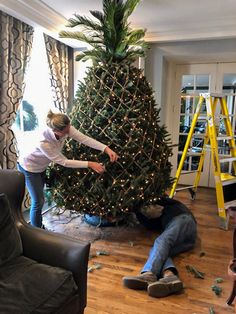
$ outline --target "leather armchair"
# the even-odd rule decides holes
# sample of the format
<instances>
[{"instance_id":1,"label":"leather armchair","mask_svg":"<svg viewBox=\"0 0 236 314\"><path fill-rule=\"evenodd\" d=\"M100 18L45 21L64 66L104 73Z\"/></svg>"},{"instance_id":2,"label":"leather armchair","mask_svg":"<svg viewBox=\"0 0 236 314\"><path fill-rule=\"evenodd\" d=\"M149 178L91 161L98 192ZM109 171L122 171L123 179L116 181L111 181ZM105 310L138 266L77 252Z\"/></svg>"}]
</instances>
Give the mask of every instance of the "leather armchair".
<instances>
[{"instance_id":1,"label":"leather armchair","mask_svg":"<svg viewBox=\"0 0 236 314\"><path fill-rule=\"evenodd\" d=\"M0 204L0 238L5 229L5 234L0 241L0 313L6 313L10 314L21 313L56 313L64 314L83 313L86 306L87 292L87 271L90 243L81 243L70 237L60 234L33 227L26 223L23 217L21 209L25 191L25 182L23 174L15 170L0 170L0 194L5 193L1 195ZM11 253L11 245L15 235L15 239L20 242L17 245L13 244ZM9 212L12 219L13 227L8 227L10 219L8 213ZM7 291L9 284L13 279L12 290ZM17 273L23 270L24 276ZM16 296L12 301L11 296ZM17 291L18 283L20 288ZM33 273L33 269L38 270ZM32 267L32 275L30 272Z\"/></svg>"}]
</instances>

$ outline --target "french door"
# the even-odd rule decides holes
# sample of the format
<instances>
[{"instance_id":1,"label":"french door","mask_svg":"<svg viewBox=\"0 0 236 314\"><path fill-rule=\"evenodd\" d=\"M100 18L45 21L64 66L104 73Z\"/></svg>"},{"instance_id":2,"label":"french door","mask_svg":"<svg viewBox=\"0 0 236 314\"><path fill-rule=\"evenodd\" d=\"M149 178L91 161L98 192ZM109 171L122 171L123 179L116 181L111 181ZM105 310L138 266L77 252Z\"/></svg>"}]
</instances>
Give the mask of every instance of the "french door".
<instances>
[{"instance_id":1,"label":"french door","mask_svg":"<svg viewBox=\"0 0 236 314\"><path fill-rule=\"evenodd\" d=\"M235 130L236 108L236 63L218 63L216 64L201 64L177 65L176 78L176 89L173 119L173 127L172 131L173 137L173 143L179 143L178 147L174 147L174 154L172 159L173 169L173 177L176 172L192 122L194 113L198 102L200 93L223 93L227 95L227 102L231 123L234 131ZM193 171L197 169L200 158L199 154L201 152L206 123L206 107L204 103L191 141L191 155L187 156L184 164L183 171L179 181L180 184L192 185L194 180L195 175ZM199 186L214 187L214 177L212 169L211 161L210 146L206 153ZM224 155L230 154L227 142L222 141L219 143L219 154ZM225 130L219 114L218 125L220 133L224 134ZM222 172L232 172L231 164L224 164L225 169L222 169Z\"/></svg>"}]
</instances>

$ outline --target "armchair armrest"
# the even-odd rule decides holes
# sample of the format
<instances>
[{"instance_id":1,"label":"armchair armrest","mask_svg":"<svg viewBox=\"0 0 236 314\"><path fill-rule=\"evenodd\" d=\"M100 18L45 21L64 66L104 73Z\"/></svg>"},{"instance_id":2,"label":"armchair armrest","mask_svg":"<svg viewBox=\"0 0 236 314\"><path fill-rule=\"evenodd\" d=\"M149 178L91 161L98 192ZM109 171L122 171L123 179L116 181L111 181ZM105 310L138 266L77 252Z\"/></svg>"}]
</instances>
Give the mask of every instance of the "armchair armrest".
<instances>
[{"instance_id":1,"label":"armchair armrest","mask_svg":"<svg viewBox=\"0 0 236 314\"><path fill-rule=\"evenodd\" d=\"M32 227L24 223L18 223L18 226L21 237L24 255L41 263L63 268L72 272L76 283L78 287L78 291L82 305L86 307L87 291L87 272L90 243L82 243L68 236L57 233L47 231Z\"/></svg>"}]
</instances>

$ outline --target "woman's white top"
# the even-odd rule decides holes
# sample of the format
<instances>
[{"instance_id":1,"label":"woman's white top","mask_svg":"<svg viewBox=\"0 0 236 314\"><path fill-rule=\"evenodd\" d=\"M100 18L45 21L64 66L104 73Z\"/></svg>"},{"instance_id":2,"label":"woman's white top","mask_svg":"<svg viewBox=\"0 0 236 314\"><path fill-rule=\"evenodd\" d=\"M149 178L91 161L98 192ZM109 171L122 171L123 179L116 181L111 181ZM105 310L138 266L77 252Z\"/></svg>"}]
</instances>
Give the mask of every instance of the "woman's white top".
<instances>
[{"instance_id":1,"label":"woman's white top","mask_svg":"<svg viewBox=\"0 0 236 314\"><path fill-rule=\"evenodd\" d=\"M107 146L85 135L76 129L72 126L70 126L69 133L65 136L59 139L57 139L52 129L48 128L44 131L31 152L20 156L19 160L19 164L27 171L36 173L43 172L51 162L56 163L65 167L74 168L88 168L88 161L86 161L67 159L61 152L65 141L68 137L73 139L85 145L100 151L104 151Z\"/></svg>"}]
</instances>

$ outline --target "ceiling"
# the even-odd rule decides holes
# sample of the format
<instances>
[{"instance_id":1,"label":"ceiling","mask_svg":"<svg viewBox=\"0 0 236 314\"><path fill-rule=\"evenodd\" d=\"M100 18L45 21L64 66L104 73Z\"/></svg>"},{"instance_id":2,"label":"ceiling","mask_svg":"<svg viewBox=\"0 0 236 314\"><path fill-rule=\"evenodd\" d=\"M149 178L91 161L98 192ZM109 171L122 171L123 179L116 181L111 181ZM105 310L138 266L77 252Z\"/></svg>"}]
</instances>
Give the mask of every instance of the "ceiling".
<instances>
[{"instance_id":1,"label":"ceiling","mask_svg":"<svg viewBox=\"0 0 236 314\"><path fill-rule=\"evenodd\" d=\"M145 39L150 42L167 42L227 38L236 38L236 0L141 0L139 5L130 17L131 28L146 28L147 31ZM89 16L89 10L102 10L102 0L19 0L0 0L0 9L34 26L41 26L56 37L59 31L65 28L66 20L71 17L76 13L83 15ZM71 41L69 44L74 47L82 45L77 41Z\"/></svg>"}]
</instances>

